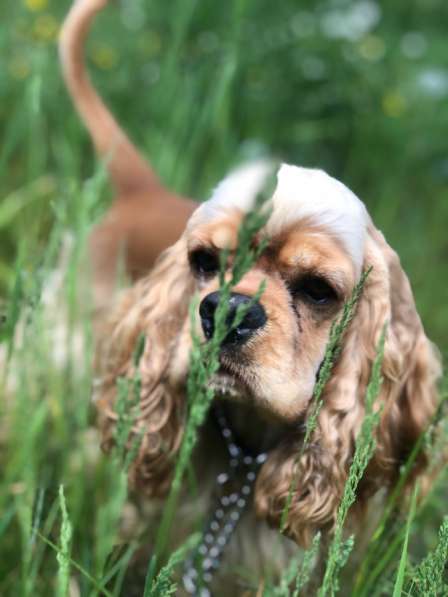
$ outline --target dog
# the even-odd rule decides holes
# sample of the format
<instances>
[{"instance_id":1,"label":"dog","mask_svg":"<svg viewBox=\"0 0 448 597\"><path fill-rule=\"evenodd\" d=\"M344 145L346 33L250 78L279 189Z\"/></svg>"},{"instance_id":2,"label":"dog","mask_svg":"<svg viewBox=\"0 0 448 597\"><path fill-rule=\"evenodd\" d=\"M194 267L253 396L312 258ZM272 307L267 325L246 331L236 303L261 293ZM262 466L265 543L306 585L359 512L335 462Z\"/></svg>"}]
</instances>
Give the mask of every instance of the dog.
<instances>
[{"instance_id":1,"label":"dog","mask_svg":"<svg viewBox=\"0 0 448 597\"><path fill-rule=\"evenodd\" d=\"M248 565L258 583L270 572L280 574L297 545L306 546L317 531L331 534L366 408L364 399L377 346L385 324L387 328L382 369L383 382L375 408L381 408L375 452L357 491L357 510L361 512L378 492L392 490L399 476L400 468L433 418L437 405L437 381L441 373L438 353L425 334L413 300L411 288L398 257L375 226L361 200L343 184L322 171L283 164L277 174L277 184L269 204L271 213L262 233L270 240L250 269L231 291L228 308L233 315L242 303L248 309L241 322L225 337L220 352L220 368L212 381L220 411L206 421L194 459L199 489L195 498L185 494L178 521L176 542L188 534L199 512L210 512L216 477L227 461L225 437L239 438L228 445L253 462L260 454L257 473L241 522L218 569L214 586L235 595L233 565ZM149 515L155 526L169 488L184 429L187 409L186 392L193 332L205 343L211 339L219 296L220 256L226 251L229 269L238 246L238 229L271 171L271 163L262 160L240 167L219 184L208 201L200 205L172 193L163 186L118 125L89 82L82 55L84 39L94 15L107 4L106 0L77 0L63 25L60 42L63 70L68 89L117 190L117 197L103 221L92 233L90 247L96 303L104 314L98 340L96 401L106 449L113 445L116 415L117 380L140 378L140 414L132 433L141 440L128 476L132 489L152 500ZM370 268L352 325L348 329L331 378L323 391L323 404L311 442L298 458L314 388L332 327L363 273ZM429 484L428 455L421 449L407 483ZM111 304L121 252L132 284ZM288 509L283 538L278 531L294 478L299 479ZM194 593L197 589L190 569L184 578L185 591ZM196 295L200 297L194 325L189 315L190 300ZM143 354L137 365L134 356L140 337L145 339ZM256 299L261 284L265 291Z\"/></svg>"}]
</instances>

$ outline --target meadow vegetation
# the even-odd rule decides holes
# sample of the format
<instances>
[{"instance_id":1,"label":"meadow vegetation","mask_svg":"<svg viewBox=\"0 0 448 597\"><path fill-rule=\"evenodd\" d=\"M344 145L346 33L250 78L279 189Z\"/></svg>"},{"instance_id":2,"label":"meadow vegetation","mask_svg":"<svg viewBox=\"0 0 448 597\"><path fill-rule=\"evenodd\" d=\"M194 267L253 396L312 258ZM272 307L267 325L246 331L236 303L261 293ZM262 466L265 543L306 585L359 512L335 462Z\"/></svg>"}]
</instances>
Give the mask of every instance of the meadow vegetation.
<instances>
[{"instance_id":1,"label":"meadow vegetation","mask_svg":"<svg viewBox=\"0 0 448 597\"><path fill-rule=\"evenodd\" d=\"M291 163L322 167L348 184L364 200L374 220L399 255L410 278L425 328L445 356L448 348L448 292L446 262L448 255L448 63L446 44L447 3L441 0L397 0L388 4L344 0L302 1L233 0L227 3L189 1L135 0L112 5L97 21L88 49L93 78L115 113L168 185L201 201L235 163L261 155L273 155ZM21 0L0 5L0 122L2 142L0 152L0 595L127 595L123 582L129 562L148 530L137 526L126 488L126 459L119 449L111 459L101 456L92 405L91 333L84 307L77 299L77 277L90 227L100 217L111 196L106 177L71 106L60 77L56 48L57 29L70 4L67 0ZM376 413L368 409L343 501L320 596L337 594L358 597L412 595L448 595L446 564L448 555L447 474L444 470L430 494L420 502L416 491L405 508L398 506L398 492L392 495L360 562L352 540L341 532L359 480L371 454ZM169 504L175 510L176 494L210 397L203 383L214 367L214 344L202 355L190 383L190 394L198 399ZM188 545L150 564L144 595L163 595L173 592L171 574L197 539L193 536ZM317 547L318 537L309 551L293 562L278 585L266 587L266 595L303 594ZM448 428L442 407L437 415L442 432L432 449L435 466L446 444ZM366 402L373 404L378 386L382 348L380 344ZM138 379L121 389L125 400L138 388ZM67 275L61 281L53 273L62 257ZM241 272L250 257L242 233ZM124 407L120 432L125 439L130 429ZM249 232L262 221L249 221ZM420 441L431 442L431 429ZM411 465L403 467L403 479Z\"/></svg>"}]
</instances>

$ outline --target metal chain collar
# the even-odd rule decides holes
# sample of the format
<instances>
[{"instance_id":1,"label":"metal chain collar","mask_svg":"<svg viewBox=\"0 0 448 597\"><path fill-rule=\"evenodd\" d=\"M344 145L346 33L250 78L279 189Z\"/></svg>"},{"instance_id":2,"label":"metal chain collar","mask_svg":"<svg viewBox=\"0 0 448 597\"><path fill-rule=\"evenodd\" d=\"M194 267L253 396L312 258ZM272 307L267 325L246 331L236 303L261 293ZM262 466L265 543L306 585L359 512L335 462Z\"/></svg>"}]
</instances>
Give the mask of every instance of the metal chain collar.
<instances>
[{"instance_id":1,"label":"metal chain collar","mask_svg":"<svg viewBox=\"0 0 448 597\"><path fill-rule=\"evenodd\" d=\"M219 474L216 479L217 494L217 504L203 532L201 542L191 557L186 560L182 577L185 590L196 597L210 597L211 593L209 586L215 573L219 567L224 550L234 531L248 502L253 490L258 471L267 458L267 452L262 452L257 455L251 455L236 443L234 435L222 410L215 409L217 422L226 446L229 458L227 470Z\"/></svg>"}]
</instances>

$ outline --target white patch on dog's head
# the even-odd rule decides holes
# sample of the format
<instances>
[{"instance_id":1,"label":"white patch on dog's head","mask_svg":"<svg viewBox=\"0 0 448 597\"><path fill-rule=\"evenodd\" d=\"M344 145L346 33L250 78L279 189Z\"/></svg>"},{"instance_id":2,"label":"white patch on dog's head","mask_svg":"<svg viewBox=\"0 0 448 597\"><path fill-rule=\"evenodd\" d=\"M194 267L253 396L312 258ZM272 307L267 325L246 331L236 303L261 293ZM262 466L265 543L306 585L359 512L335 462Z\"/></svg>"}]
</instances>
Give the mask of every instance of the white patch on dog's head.
<instances>
[{"instance_id":1,"label":"white patch on dog's head","mask_svg":"<svg viewBox=\"0 0 448 597\"><path fill-rule=\"evenodd\" d=\"M359 275L362 266L368 215L363 203L343 184L323 171L283 164L277 173L277 185L271 201L272 213L265 231L271 236L279 233L284 229L303 219L308 219L340 240L352 259ZM253 208L256 196L262 189L273 168L272 161L260 160L245 165L235 170L216 187L210 199L201 205L190 219L189 228L221 217L229 210L236 209L246 213Z\"/></svg>"},{"instance_id":2,"label":"white patch on dog's head","mask_svg":"<svg viewBox=\"0 0 448 597\"><path fill-rule=\"evenodd\" d=\"M344 185L321 170L305 168L283 164L279 170L277 177L278 181L272 200L273 212L267 226L267 235L273 235L278 233L295 222L308 218L317 225L325 229L341 241L351 257L359 274L362 266L368 215L364 205L357 196Z\"/></svg>"},{"instance_id":3,"label":"white patch on dog's head","mask_svg":"<svg viewBox=\"0 0 448 597\"><path fill-rule=\"evenodd\" d=\"M209 222L221 217L230 210L236 209L246 213L252 209L256 198L258 194L263 188L268 176L274 172L274 164L271 160L259 160L247 163L235 169L224 179L220 182L214 190L210 199L200 205L189 220L189 227L194 227L200 224Z\"/></svg>"}]
</instances>

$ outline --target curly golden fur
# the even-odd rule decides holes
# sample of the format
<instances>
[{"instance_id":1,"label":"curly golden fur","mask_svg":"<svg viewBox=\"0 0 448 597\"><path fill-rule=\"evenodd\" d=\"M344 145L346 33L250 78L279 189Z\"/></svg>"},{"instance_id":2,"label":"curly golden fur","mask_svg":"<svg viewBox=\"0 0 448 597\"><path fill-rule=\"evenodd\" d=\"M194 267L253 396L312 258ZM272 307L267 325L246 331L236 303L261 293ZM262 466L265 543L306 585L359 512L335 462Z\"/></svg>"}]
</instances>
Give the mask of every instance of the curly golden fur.
<instances>
[{"instance_id":1,"label":"curly golden fur","mask_svg":"<svg viewBox=\"0 0 448 597\"><path fill-rule=\"evenodd\" d=\"M101 384L101 391L97 401L104 434L104 447L111 445L116 417L114 410L117 377L134 377L136 372L133 357L137 341L141 334L145 335L146 343L139 367L141 383L141 398L136 433L143 425L144 433L138 455L131 469L130 476L134 486L143 489L148 496L161 496L168 490L174 459L182 437L183 407L183 396L167 385L167 374L171 361L171 353L177 334L187 315L188 307L187 297L192 293L192 282L185 273L186 265L184 244L181 240L162 255L150 276L140 281L125 294L117 309L113 313L99 339L96 369L105 372Z\"/></svg>"},{"instance_id":2,"label":"curly golden fur","mask_svg":"<svg viewBox=\"0 0 448 597\"><path fill-rule=\"evenodd\" d=\"M359 489L358 507L380 488L394 486L400 468L435 412L437 396L436 382L441 370L437 353L425 335L415 307L409 282L395 253L367 216L362 269L371 268L354 320L345 337L343 349L323 396L324 403L312 441L298 463L297 454L303 437L299 423L306 418L316 373L323 357L331 325L360 276L342 241L316 218L307 217L290 223L271 238L270 245L234 290L252 297L263 280L267 286L260 301L267 315L267 324L245 347L235 349L235 354L221 354L225 379L232 378L238 397L225 396L229 402L246 400L268 421L283 421L288 429L261 469L256 485L254 507L258 516L278 528L293 476L297 474L300 484L290 507L286 533L299 544L306 544L314 530L332 528L354 450L355 441L365 413L364 396L381 330L388 321L383 367L384 382L377 404L384 406L377 434L377 449ZM143 443L129 475L133 486L154 497L166 494L181 438L185 411L185 387L191 343L188 304L195 291L202 299L218 288L216 276L206 279L193 272L187 256L203 247L217 252L225 246L235 250L236 235L243 211L222 209L204 218L205 206L193 215L181 239L162 255L151 273L124 294L112 316L109 330L98 352L102 377L97 402L107 445L111 442L114 420L114 398L117 377L135 375L132 356L140 333L146 337L146 347L138 369L142 380L140 417L134 432L143 429ZM291 279L310 275L310 271L338 287L339 296L323 307L310 304L306 296L291 297ZM427 460L421 451L409 482L418 474L424 480ZM244 368L237 364L243 358ZM213 447L207 454L213 458Z\"/></svg>"},{"instance_id":3,"label":"curly golden fur","mask_svg":"<svg viewBox=\"0 0 448 597\"><path fill-rule=\"evenodd\" d=\"M425 335L421 322L417 314L408 279L402 269L397 255L386 243L382 234L370 224L366 246L364 268L373 266L358 306L356 318L345 339L342 353L323 395L324 404L311 445L297 465L295 461L299 446L283 445L273 454L262 470L257 484L256 507L259 514L274 524L278 524L286 501L293 475L297 474L299 489L292 503L288 521L288 533L299 542L307 541L312 531L331 526L335 521L336 511L340 502L354 450L354 444L365 414L364 397L381 331L385 321L389 323L383 363L383 386L377 403L384 407L377 435L377 446L375 454L362 481L358 497L358 507L381 487L391 488L398 477L401 465L405 462L421 433L426 430L436 409L437 399L436 381L440 374L440 366L437 353ZM422 451L418 458L410 481L425 471L428 456Z\"/></svg>"}]
</instances>

